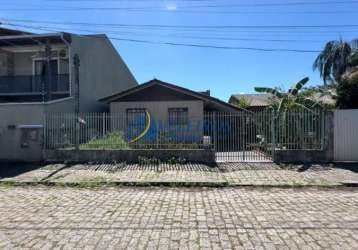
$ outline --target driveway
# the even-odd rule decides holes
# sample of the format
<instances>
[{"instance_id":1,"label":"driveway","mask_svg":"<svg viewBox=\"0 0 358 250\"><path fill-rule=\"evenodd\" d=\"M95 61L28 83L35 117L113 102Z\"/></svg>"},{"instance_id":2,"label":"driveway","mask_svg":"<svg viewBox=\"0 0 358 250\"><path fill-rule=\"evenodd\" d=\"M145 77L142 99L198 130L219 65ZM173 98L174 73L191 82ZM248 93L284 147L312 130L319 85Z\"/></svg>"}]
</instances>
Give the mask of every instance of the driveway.
<instances>
[{"instance_id":1,"label":"driveway","mask_svg":"<svg viewBox=\"0 0 358 250\"><path fill-rule=\"evenodd\" d=\"M100 249L230 249L238 248L253 249L358 249L358 191L354 189L289 189L235 188L210 189L200 188L113 188L83 189L52 187L0 187L0 248L69 249L77 248Z\"/></svg>"}]
</instances>

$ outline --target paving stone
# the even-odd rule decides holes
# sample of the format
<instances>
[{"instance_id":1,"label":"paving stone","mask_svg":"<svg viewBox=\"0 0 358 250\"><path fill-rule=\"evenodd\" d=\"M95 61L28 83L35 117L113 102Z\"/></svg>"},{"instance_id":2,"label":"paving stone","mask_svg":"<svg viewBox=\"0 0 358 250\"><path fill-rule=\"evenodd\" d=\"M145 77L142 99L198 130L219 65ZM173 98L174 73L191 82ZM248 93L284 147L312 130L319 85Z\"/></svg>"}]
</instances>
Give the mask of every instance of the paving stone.
<instances>
[{"instance_id":1,"label":"paving stone","mask_svg":"<svg viewBox=\"0 0 358 250\"><path fill-rule=\"evenodd\" d=\"M203 249L358 249L358 191L354 189L317 189L309 188L303 189L225 188L221 189L205 188L108 188L86 189L47 187L0 187L0 249L9 249L31 248L40 249Z\"/></svg>"}]
</instances>

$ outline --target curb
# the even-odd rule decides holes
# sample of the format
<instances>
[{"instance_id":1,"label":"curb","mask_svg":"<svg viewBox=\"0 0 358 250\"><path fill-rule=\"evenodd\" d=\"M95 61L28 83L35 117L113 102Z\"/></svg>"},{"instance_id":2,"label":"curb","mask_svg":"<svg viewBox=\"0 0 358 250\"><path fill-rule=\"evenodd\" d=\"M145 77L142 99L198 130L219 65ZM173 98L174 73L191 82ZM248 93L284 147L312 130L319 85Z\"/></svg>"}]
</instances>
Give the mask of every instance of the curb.
<instances>
[{"instance_id":1,"label":"curb","mask_svg":"<svg viewBox=\"0 0 358 250\"><path fill-rule=\"evenodd\" d=\"M3 186L26 187L24 186L37 186L60 187L81 187L85 188L106 187L207 187L216 188L229 187L229 182L132 182L120 181L102 182L104 181L96 182L50 182L46 181L38 182L27 182L5 181L0 181L0 187Z\"/></svg>"},{"instance_id":2,"label":"curb","mask_svg":"<svg viewBox=\"0 0 358 250\"><path fill-rule=\"evenodd\" d=\"M103 181L95 182L88 181L84 182L53 182L49 181L27 182L5 181L0 181L0 186L17 187L27 187L25 186L33 187L37 186L58 187L71 187L86 188L109 187L197 187L220 188L280 188L293 189L316 188L354 188L358 187L358 183L343 183L331 185L313 185L315 184L302 185L292 184L294 185L286 184L267 185L263 184L258 185L252 184L231 184L228 182L164 182L166 181L160 182L156 181L152 182L120 181L115 181L107 182Z\"/></svg>"}]
</instances>

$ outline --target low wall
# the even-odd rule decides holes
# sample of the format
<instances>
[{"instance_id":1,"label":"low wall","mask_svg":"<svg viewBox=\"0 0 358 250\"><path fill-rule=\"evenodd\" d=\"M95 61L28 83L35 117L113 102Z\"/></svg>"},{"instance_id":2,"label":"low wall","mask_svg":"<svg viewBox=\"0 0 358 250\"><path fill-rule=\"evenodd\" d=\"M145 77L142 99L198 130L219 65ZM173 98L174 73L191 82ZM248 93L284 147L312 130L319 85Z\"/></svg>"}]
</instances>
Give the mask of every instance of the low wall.
<instances>
[{"instance_id":1,"label":"low wall","mask_svg":"<svg viewBox=\"0 0 358 250\"><path fill-rule=\"evenodd\" d=\"M323 163L332 162L331 157L327 154L327 150L276 150L275 153L275 157L274 161L277 163Z\"/></svg>"},{"instance_id":2,"label":"low wall","mask_svg":"<svg viewBox=\"0 0 358 250\"><path fill-rule=\"evenodd\" d=\"M188 162L194 162L208 164L215 164L215 152L212 150L206 150L202 149L194 150L151 150L145 149L147 150L78 150L80 151L72 150L44 150L44 158L46 161L59 162L65 162L63 161L81 163L90 162L113 162L115 161L120 162L137 163L139 157L154 158L158 159L162 161L166 161L174 157L177 158L184 158Z\"/></svg>"}]
</instances>

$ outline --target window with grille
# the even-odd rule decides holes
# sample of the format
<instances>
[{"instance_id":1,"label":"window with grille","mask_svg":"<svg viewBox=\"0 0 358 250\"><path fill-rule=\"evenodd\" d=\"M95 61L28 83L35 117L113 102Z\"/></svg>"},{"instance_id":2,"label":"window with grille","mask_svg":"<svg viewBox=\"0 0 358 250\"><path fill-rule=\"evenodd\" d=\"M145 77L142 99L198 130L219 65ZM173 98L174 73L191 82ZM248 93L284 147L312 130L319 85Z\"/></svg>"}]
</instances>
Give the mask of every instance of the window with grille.
<instances>
[{"instance_id":1,"label":"window with grille","mask_svg":"<svg viewBox=\"0 0 358 250\"><path fill-rule=\"evenodd\" d=\"M168 109L169 117L169 125L173 125L171 126L178 125L187 125L188 123L188 108L170 108Z\"/></svg>"},{"instance_id":2,"label":"window with grille","mask_svg":"<svg viewBox=\"0 0 358 250\"><path fill-rule=\"evenodd\" d=\"M128 109L126 110L127 124L129 126L145 126L146 122L146 110L144 109L139 109L135 108L137 109Z\"/></svg>"}]
</instances>

